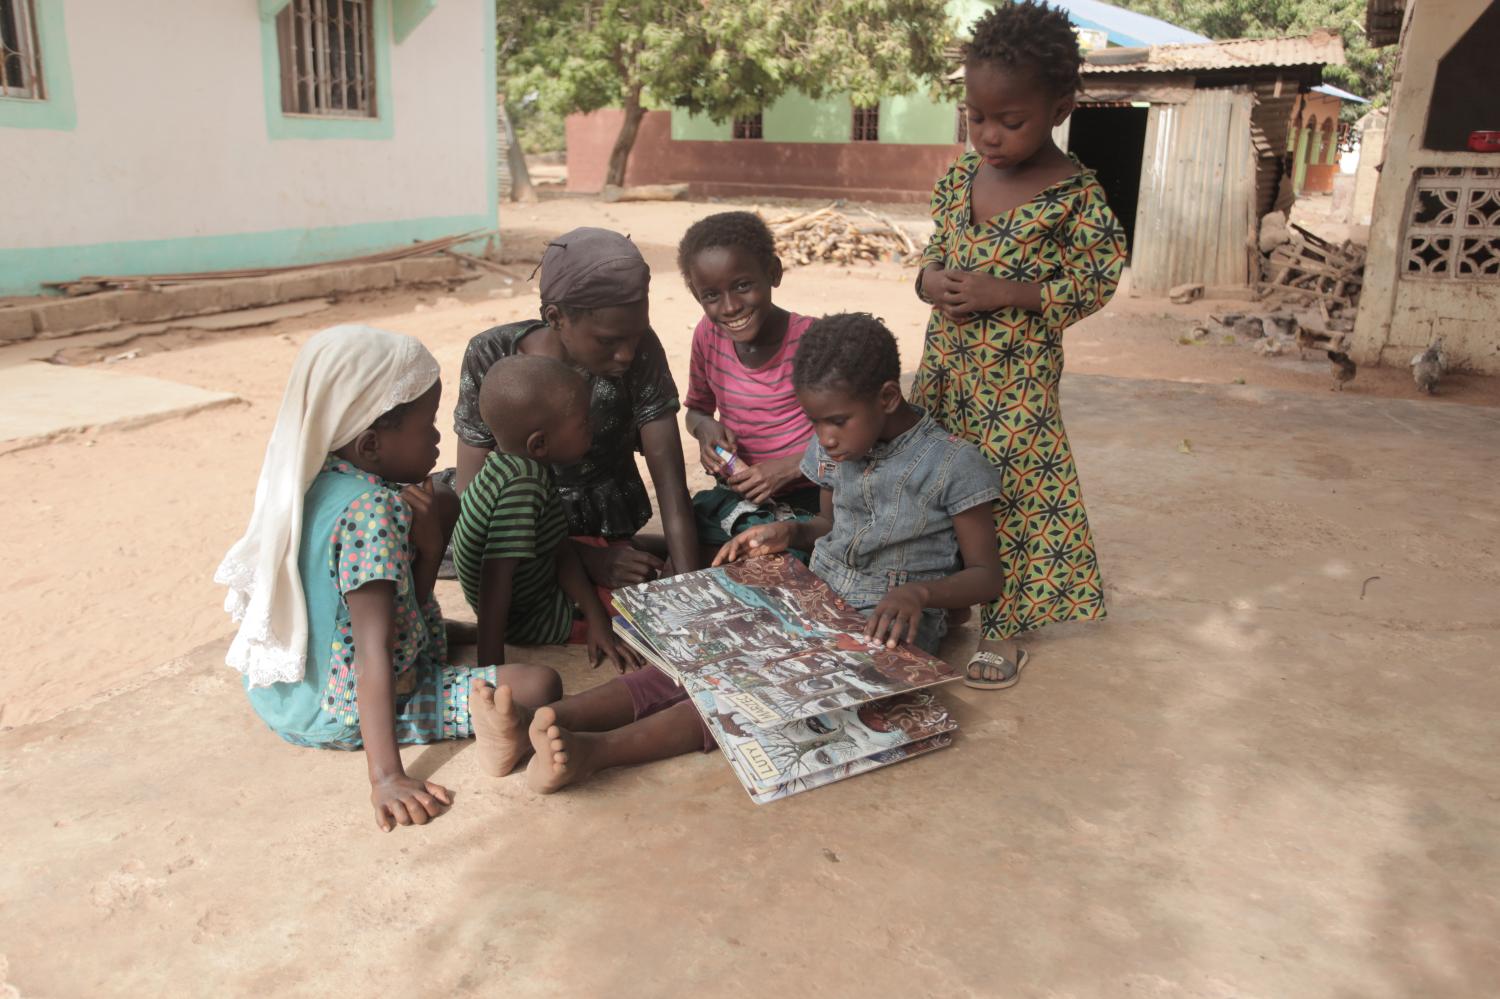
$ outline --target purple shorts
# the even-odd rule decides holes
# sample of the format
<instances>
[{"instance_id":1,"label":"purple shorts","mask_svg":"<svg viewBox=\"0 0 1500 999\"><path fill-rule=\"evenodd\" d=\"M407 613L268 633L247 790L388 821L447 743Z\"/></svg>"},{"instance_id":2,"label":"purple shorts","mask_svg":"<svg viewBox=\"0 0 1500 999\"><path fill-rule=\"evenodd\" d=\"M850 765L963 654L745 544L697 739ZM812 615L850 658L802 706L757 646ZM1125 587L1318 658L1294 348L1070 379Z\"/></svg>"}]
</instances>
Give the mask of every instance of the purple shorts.
<instances>
[{"instance_id":1,"label":"purple shorts","mask_svg":"<svg viewBox=\"0 0 1500 999\"><path fill-rule=\"evenodd\" d=\"M620 677L631 697L635 721L654 714L688 699L689 695L666 674L654 666L647 665L636 671L626 673ZM698 717L702 735L702 751L708 752L717 747L710 728Z\"/></svg>"}]
</instances>

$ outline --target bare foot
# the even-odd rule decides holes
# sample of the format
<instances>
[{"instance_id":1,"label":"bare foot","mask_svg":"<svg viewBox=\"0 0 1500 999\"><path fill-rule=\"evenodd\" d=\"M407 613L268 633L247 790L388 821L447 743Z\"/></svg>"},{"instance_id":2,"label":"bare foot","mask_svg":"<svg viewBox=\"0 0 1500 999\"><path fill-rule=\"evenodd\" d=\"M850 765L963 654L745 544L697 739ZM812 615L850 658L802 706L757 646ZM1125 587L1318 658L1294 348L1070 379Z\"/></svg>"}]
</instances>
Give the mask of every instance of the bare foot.
<instances>
[{"instance_id":1,"label":"bare foot","mask_svg":"<svg viewBox=\"0 0 1500 999\"><path fill-rule=\"evenodd\" d=\"M595 769L594 752L598 737L584 733L575 733L559 727L556 723L556 714L551 707L541 707L534 716L528 732L534 754L527 768L527 779L534 791L548 795L592 774Z\"/></svg>"},{"instance_id":2,"label":"bare foot","mask_svg":"<svg viewBox=\"0 0 1500 999\"><path fill-rule=\"evenodd\" d=\"M470 697L470 711L482 770L490 776L501 777L513 771L519 761L531 748L526 735L527 720L522 709L514 702L510 686L502 685L497 688L483 680L474 680L471 686Z\"/></svg>"}]
</instances>

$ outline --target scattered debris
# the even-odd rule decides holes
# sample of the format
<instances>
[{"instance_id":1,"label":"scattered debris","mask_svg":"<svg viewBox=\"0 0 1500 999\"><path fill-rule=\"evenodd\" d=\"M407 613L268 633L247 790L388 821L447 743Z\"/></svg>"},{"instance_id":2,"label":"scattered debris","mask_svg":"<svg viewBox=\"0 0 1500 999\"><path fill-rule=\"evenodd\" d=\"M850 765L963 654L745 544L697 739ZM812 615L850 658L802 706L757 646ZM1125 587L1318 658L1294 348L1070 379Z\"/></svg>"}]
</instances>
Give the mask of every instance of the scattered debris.
<instances>
[{"instance_id":1,"label":"scattered debris","mask_svg":"<svg viewBox=\"0 0 1500 999\"><path fill-rule=\"evenodd\" d=\"M259 308L245 309L172 319L164 324L169 328L183 328L210 331L217 331L262 326L286 319L298 318L327 309L332 304L330 299L316 298L289 302Z\"/></svg>"},{"instance_id":2,"label":"scattered debris","mask_svg":"<svg viewBox=\"0 0 1500 999\"><path fill-rule=\"evenodd\" d=\"M64 282L44 282L45 286L56 288L71 296L90 294L110 288L147 288L242 278L263 277L297 271L309 271L369 263L382 263L442 252L456 245L472 241L485 235L486 229L469 232L410 244L381 252L312 264L189 273L107 276L91 275Z\"/></svg>"},{"instance_id":3,"label":"scattered debris","mask_svg":"<svg viewBox=\"0 0 1500 999\"><path fill-rule=\"evenodd\" d=\"M837 210L836 203L812 212L764 218L774 237L777 252L786 265L804 265L819 261L829 261L846 265L856 262L872 263L882 259L901 261L914 258L921 252L906 232L887 218L862 209L871 222L860 222Z\"/></svg>"},{"instance_id":4,"label":"scattered debris","mask_svg":"<svg viewBox=\"0 0 1500 999\"><path fill-rule=\"evenodd\" d=\"M1260 298L1276 297L1285 302L1301 304L1323 303L1332 311L1347 310L1351 315L1357 306L1362 288L1365 248L1350 240L1336 246L1299 225L1290 224L1288 238L1270 250L1262 261L1262 281L1256 286Z\"/></svg>"},{"instance_id":5,"label":"scattered debris","mask_svg":"<svg viewBox=\"0 0 1500 999\"><path fill-rule=\"evenodd\" d=\"M622 187L615 185L604 185L600 198L604 203L653 201L675 201L687 197L689 185L685 183L673 183Z\"/></svg>"},{"instance_id":6,"label":"scattered debris","mask_svg":"<svg viewBox=\"0 0 1500 999\"><path fill-rule=\"evenodd\" d=\"M1204 285L1195 283L1177 285L1168 291L1169 299L1175 304L1188 304L1202 297L1204 292Z\"/></svg>"},{"instance_id":7,"label":"scattered debris","mask_svg":"<svg viewBox=\"0 0 1500 999\"><path fill-rule=\"evenodd\" d=\"M1279 246L1290 241L1291 233L1288 225L1286 213L1281 211L1273 211L1264 216L1261 221L1259 236L1259 248L1262 254L1270 254Z\"/></svg>"},{"instance_id":8,"label":"scattered debris","mask_svg":"<svg viewBox=\"0 0 1500 999\"><path fill-rule=\"evenodd\" d=\"M1334 350L1327 350L1326 354L1332 365L1332 372L1335 383L1334 390L1341 391L1344 385L1355 377L1356 371L1356 363L1345 353Z\"/></svg>"},{"instance_id":9,"label":"scattered debris","mask_svg":"<svg viewBox=\"0 0 1500 999\"><path fill-rule=\"evenodd\" d=\"M1423 351L1412 358L1411 365L1414 381L1418 389L1427 394L1433 394L1435 388L1448 366L1447 356L1442 347L1443 339L1440 335Z\"/></svg>"},{"instance_id":10,"label":"scattered debris","mask_svg":"<svg viewBox=\"0 0 1500 999\"><path fill-rule=\"evenodd\" d=\"M103 363L110 364L117 363L123 361L137 359L140 355L140 350L132 350L113 355L105 358Z\"/></svg>"},{"instance_id":11,"label":"scattered debris","mask_svg":"<svg viewBox=\"0 0 1500 999\"><path fill-rule=\"evenodd\" d=\"M1191 441L1187 438L1183 438L1177 446L1177 452L1185 454L1192 454L1194 453L1191 446Z\"/></svg>"},{"instance_id":12,"label":"scattered debris","mask_svg":"<svg viewBox=\"0 0 1500 999\"><path fill-rule=\"evenodd\" d=\"M1253 339L1261 339L1266 335L1265 324L1261 318L1253 316L1240 316L1232 325L1232 331L1237 336Z\"/></svg>"}]
</instances>

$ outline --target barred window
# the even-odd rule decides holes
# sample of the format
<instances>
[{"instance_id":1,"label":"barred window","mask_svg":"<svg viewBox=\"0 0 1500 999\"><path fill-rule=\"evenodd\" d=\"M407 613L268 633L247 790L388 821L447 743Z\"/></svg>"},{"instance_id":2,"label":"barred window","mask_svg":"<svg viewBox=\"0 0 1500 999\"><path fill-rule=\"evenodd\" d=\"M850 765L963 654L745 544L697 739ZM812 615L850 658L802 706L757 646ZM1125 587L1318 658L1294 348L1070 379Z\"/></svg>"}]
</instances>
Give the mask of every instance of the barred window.
<instances>
[{"instance_id":1,"label":"barred window","mask_svg":"<svg viewBox=\"0 0 1500 999\"><path fill-rule=\"evenodd\" d=\"M0 0L0 97L40 100L46 98L39 59L33 0Z\"/></svg>"},{"instance_id":2,"label":"barred window","mask_svg":"<svg viewBox=\"0 0 1500 999\"><path fill-rule=\"evenodd\" d=\"M276 24L281 66L282 111L291 114L340 117L377 117L376 84L372 33L373 0L292 0L277 16Z\"/></svg>"},{"instance_id":3,"label":"barred window","mask_svg":"<svg viewBox=\"0 0 1500 999\"><path fill-rule=\"evenodd\" d=\"M739 116L734 119L732 135L734 139L762 139L762 114L758 112L751 115Z\"/></svg>"},{"instance_id":4,"label":"barred window","mask_svg":"<svg viewBox=\"0 0 1500 999\"><path fill-rule=\"evenodd\" d=\"M853 115L852 141L879 141L879 110L877 105L868 107L854 107Z\"/></svg>"}]
</instances>

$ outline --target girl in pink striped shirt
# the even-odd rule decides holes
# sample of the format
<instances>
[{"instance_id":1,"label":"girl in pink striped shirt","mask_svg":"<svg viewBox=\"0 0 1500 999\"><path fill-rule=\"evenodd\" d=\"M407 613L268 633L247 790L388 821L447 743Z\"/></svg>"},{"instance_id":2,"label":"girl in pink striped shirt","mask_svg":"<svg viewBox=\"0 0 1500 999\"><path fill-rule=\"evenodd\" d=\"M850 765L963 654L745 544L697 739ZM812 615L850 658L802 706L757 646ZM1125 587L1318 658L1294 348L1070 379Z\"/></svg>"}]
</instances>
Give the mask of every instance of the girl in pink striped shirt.
<instances>
[{"instance_id":1,"label":"girl in pink striped shirt","mask_svg":"<svg viewBox=\"0 0 1500 999\"><path fill-rule=\"evenodd\" d=\"M782 278L782 265L775 252L772 234L759 216L748 212L727 212L708 216L689 227L678 247L678 263L686 283L705 313L693 334L688 392L685 401L687 429L699 443L702 465L720 484L693 497L701 543L715 548L752 524L816 514L819 491L802 476L799 466L813 429L796 399L791 382L792 362L799 340L812 320L775 306L771 294Z\"/></svg>"}]
</instances>

